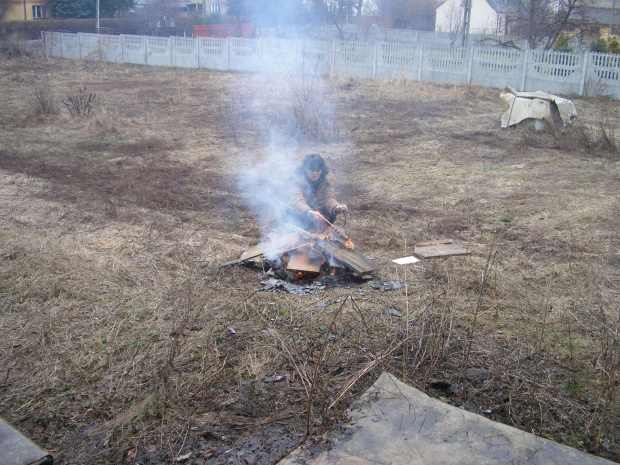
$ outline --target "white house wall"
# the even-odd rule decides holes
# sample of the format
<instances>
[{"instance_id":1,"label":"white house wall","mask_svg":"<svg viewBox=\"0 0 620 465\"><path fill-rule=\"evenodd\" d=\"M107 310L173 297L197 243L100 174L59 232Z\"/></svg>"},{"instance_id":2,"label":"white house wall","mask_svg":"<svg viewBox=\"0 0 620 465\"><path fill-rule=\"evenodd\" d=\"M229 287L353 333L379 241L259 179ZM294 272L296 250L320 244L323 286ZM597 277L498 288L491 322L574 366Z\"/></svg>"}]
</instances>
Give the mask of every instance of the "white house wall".
<instances>
[{"instance_id":1,"label":"white house wall","mask_svg":"<svg viewBox=\"0 0 620 465\"><path fill-rule=\"evenodd\" d=\"M472 4L470 26L470 33L475 34L488 34L503 33L503 30L498 31L498 19L500 15L484 0L472 0ZM455 16L458 16L457 21L460 30L462 23L464 8L461 4L465 0L448 0L436 9L436 22L435 31L446 32L455 32ZM458 11L458 15L454 13Z\"/></svg>"}]
</instances>

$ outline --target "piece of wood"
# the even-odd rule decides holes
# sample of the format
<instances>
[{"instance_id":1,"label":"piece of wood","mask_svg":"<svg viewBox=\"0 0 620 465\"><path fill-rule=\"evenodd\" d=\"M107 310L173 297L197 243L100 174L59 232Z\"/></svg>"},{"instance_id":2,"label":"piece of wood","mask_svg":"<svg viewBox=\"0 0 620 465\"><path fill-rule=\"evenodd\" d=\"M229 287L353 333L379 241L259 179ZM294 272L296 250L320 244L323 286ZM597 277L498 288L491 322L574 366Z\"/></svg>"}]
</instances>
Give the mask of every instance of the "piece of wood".
<instances>
[{"instance_id":1,"label":"piece of wood","mask_svg":"<svg viewBox=\"0 0 620 465\"><path fill-rule=\"evenodd\" d=\"M309 248L303 248L292 252L289 254L288 261L286 268L289 271L309 273L320 273L323 257Z\"/></svg>"},{"instance_id":2,"label":"piece of wood","mask_svg":"<svg viewBox=\"0 0 620 465\"><path fill-rule=\"evenodd\" d=\"M300 242L300 236L296 233L292 233L287 235L279 237L274 240L266 242L262 242L255 246L243 252L239 260L245 260L256 257L260 255L265 255L281 253L295 246Z\"/></svg>"},{"instance_id":3,"label":"piece of wood","mask_svg":"<svg viewBox=\"0 0 620 465\"><path fill-rule=\"evenodd\" d=\"M339 242L333 241L324 241L315 243L315 246L331 255L334 259L344 264L344 266L353 270L354 274L359 275L367 274L379 268L378 264L369 258L360 253L346 247Z\"/></svg>"},{"instance_id":4,"label":"piece of wood","mask_svg":"<svg viewBox=\"0 0 620 465\"><path fill-rule=\"evenodd\" d=\"M232 260L220 265L220 268L242 263L253 258L263 255L269 256L280 255L284 252L294 250L311 244L311 242L301 239L298 234L294 233L281 237L273 241L258 244L258 245L244 251L239 259Z\"/></svg>"},{"instance_id":5,"label":"piece of wood","mask_svg":"<svg viewBox=\"0 0 620 465\"><path fill-rule=\"evenodd\" d=\"M413 253L423 258L429 258L447 256L465 255L469 253L467 249L465 249L459 245L454 243L454 241L450 239L443 239L443 240L424 242L416 244Z\"/></svg>"},{"instance_id":6,"label":"piece of wood","mask_svg":"<svg viewBox=\"0 0 620 465\"><path fill-rule=\"evenodd\" d=\"M437 245L454 243L454 240L450 239L442 239L438 240L425 242L421 242L414 245L420 247Z\"/></svg>"},{"instance_id":7,"label":"piece of wood","mask_svg":"<svg viewBox=\"0 0 620 465\"><path fill-rule=\"evenodd\" d=\"M367 274L374 270L378 269L379 265L369 258L360 253L346 247L338 241L315 241L315 247L329 254L334 259L342 263L348 268L353 270L354 274L359 275ZM313 235L298 227L287 223L286 226L295 231L302 237L308 240L312 239Z\"/></svg>"}]
</instances>

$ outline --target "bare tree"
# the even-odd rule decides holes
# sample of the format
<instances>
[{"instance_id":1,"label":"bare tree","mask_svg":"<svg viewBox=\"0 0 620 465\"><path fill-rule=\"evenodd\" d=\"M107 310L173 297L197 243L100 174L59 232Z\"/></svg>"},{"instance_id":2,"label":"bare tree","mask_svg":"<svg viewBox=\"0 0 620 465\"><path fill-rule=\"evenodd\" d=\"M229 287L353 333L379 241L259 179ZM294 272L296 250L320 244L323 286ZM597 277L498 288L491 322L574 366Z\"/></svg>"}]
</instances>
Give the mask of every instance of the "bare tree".
<instances>
[{"instance_id":1,"label":"bare tree","mask_svg":"<svg viewBox=\"0 0 620 465\"><path fill-rule=\"evenodd\" d=\"M441 9L440 14L443 16L438 16L437 21L446 30L442 30L442 32L448 32L451 46L454 46L458 40L462 36L463 26L463 9L460 5L460 2L451 2Z\"/></svg>"},{"instance_id":2,"label":"bare tree","mask_svg":"<svg viewBox=\"0 0 620 465\"><path fill-rule=\"evenodd\" d=\"M136 25L137 31L142 34L154 36L158 35L162 27L167 27L175 21L178 10L178 2L174 0L156 0L145 5L144 10L136 10L135 14L131 16L132 20Z\"/></svg>"},{"instance_id":3,"label":"bare tree","mask_svg":"<svg viewBox=\"0 0 620 465\"><path fill-rule=\"evenodd\" d=\"M2 20L5 14L6 14L12 3L12 0L0 0L0 20Z\"/></svg>"},{"instance_id":4,"label":"bare tree","mask_svg":"<svg viewBox=\"0 0 620 465\"><path fill-rule=\"evenodd\" d=\"M395 28L400 28L422 30L433 30L435 21L435 10L439 3L437 0L384 0L375 4L373 13L379 16L388 17Z\"/></svg>"},{"instance_id":5,"label":"bare tree","mask_svg":"<svg viewBox=\"0 0 620 465\"><path fill-rule=\"evenodd\" d=\"M511 34L527 40L530 49L542 48L546 50L552 49L561 33L580 34L582 29L588 25L588 12L594 0L561 0L558 4L558 0L516 0L513 5L513 9L508 20Z\"/></svg>"}]
</instances>

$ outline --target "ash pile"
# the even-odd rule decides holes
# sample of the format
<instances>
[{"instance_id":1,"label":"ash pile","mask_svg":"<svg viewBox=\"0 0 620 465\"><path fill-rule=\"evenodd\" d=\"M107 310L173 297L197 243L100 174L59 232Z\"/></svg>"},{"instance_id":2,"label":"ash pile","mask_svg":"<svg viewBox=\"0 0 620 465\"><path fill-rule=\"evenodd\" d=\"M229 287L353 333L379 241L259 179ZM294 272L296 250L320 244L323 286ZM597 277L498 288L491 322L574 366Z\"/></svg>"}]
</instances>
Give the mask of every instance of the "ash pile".
<instances>
[{"instance_id":1,"label":"ash pile","mask_svg":"<svg viewBox=\"0 0 620 465\"><path fill-rule=\"evenodd\" d=\"M353 241L340 230L333 227L323 233L312 233L286 223L286 228L292 232L282 234L243 252L240 258L223 264L222 267L238 264L268 270L268 280L261 282L264 290L275 290L303 295L314 293L327 287L371 279L373 271L379 268L378 264L369 258L354 250Z\"/></svg>"}]
</instances>

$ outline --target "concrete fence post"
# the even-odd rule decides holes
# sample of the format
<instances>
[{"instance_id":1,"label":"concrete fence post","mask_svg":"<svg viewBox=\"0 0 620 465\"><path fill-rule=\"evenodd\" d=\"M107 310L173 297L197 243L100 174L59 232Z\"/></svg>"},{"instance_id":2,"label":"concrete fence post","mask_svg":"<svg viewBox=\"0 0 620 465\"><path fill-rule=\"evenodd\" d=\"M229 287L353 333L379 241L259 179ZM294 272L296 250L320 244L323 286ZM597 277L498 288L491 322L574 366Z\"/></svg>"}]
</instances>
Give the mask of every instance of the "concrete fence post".
<instances>
[{"instance_id":1,"label":"concrete fence post","mask_svg":"<svg viewBox=\"0 0 620 465\"><path fill-rule=\"evenodd\" d=\"M145 65L148 65L148 47L147 36L143 36L144 55Z\"/></svg>"},{"instance_id":2,"label":"concrete fence post","mask_svg":"<svg viewBox=\"0 0 620 465\"><path fill-rule=\"evenodd\" d=\"M331 66L331 76L334 76L335 70L335 66L336 46L336 41L334 40L332 40L332 47Z\"/></svg>"},{"instance_id":3,"label":"concrete fence post","mask_svg":"<svg viewBox=\"0 0 620 465\"><path fill-rule=\"evenodd\" d=\"M424 44L425 43L421 42L418 46L419 59L418 68L418 82L422 81L423 62L424 52Z\"/></svg>"},{"instance_id":4,"label":"concrete fence post","mask_svg":"<svg viewBox=\"0 0 620 465\"><path fill-rule=\"evenodd\" d=\"M264 63L264 44L263 37L259 37L259 64L257 68L261 71L259 72L264 72L265 68Z\"/></svg>"},{"instance_id":5,"label":"concrete fence post","mask_svg":"<svg viewBox=\"0 0 620 465\"><path fill-rule=\"evenodd\" d=\"M197 68L199 69L201 68L200 53L200 39L199 37L195 37L196 46Z\"/></svg>"},{"instance_id":6,"label":"concrete fence post","mask_svg":"<svg viewBox=\"0 0 620 465\"><path fill-rule=\"evenodd\" d=\"M120 62L123 63L125 62L124 51L124 37L121 33L121 35L119 35L120 56Z\"/></svg>"},{"instance_id":7,"label":"concrete fence post","mask_svg":"<svg viewBox=\"0 0 620 465\"><path fill-rule=\"evenodd\" d=\"M293 74L297 74L297 67L299 52L299 39L295 38L294 56L293 63ZM303 64L303 59L302 62ZM302 71L303 73L303 68Z\"/></svg>"},{"instance_id":8,"label":"concrete fence post","mask_svg":"<svg viewBox=\"0 0 620 465\"><path fill-rule=\"evenodd\" d=\"M60 58L63 58L63 43L62 36L63 38L63 33L59 33L59 35L60 41L59 39L60 47Z\"/></svg>"},{"instance_id":9,"label":"concrete fence post","mask_svg":"<svg viewBox=\"0 0 620 465\"><path fill-rule=\"evenodd\" d=\"M175 40L174 42L174 37L170 37L168 38L170 49L170 66L172 67L174 64L173 53L174 55L174 46Z\"/></svg>"},{"instance_id":10,"label":"concrete fence post","mask_svg":"<svg viewBox=\"0 0 620 465\"><path fill-rule=\"evenodd\" d=\"M469 57L468 58L468 66L467 81L467 85L471 85L472 81L473 58L475 51L474 47L469 47L468 52Z\"/></svg>"},{"instance_id":11,"label":"concrete fence post","mask_svg":"<svg viewBox=\"0 0 620 465\"><path fill-rule=\"evenodd\" d=\"M82 33L79 33L78 31L78 53L79 59L82 59L82 50L81 37Z\"/></svg>"},{"instance_id":12,"label":"concrete fence post","mask_svg":"<svg viewBox=\"0 0 620 465\"><path fill-rule=\"evenodd\" d=\"M377 67L378 51L379 47L378 46L378 42L375 42L374 44L373 61L372 78L376 80L377 71Z\"/></svg>"},{"instance_id":13,"label":"concrete fence post","mask_svg":"<svg viewBox=\"0 0 620 465\"><path fill-rule=\"evenodd\" d=\"M589 52L585 51L584 50L582 57L583 62L579 92L579 96L584 96L585 91L586 79L587 71L587 67L589 56Z\"/></svg>"},{"instance_id":14,"label":"concrete fence post","mask_svg":"<svg viewBox=\"0 0 620 465\"><path fill-rule=\"evenodd\" d=\"M526 48L524 53L523 62L523 66L521 80L521 85L520 87L522 92L527 90L526 89L527 70L528 62L529 48Z\"/></svg>"},{"instance_id":15,"label":"concrete fence post","mask_svg":"<svg viewBox=\"0 0 620 465\"><path fill-rule=\"evenodd\" d=\"M230 55L231 47L230 40L230 36L227 36L226 39L226 55L227 61L226 70L229 71L230 71L231 62L230 61Z\"/></svg>"}]
</instances>

